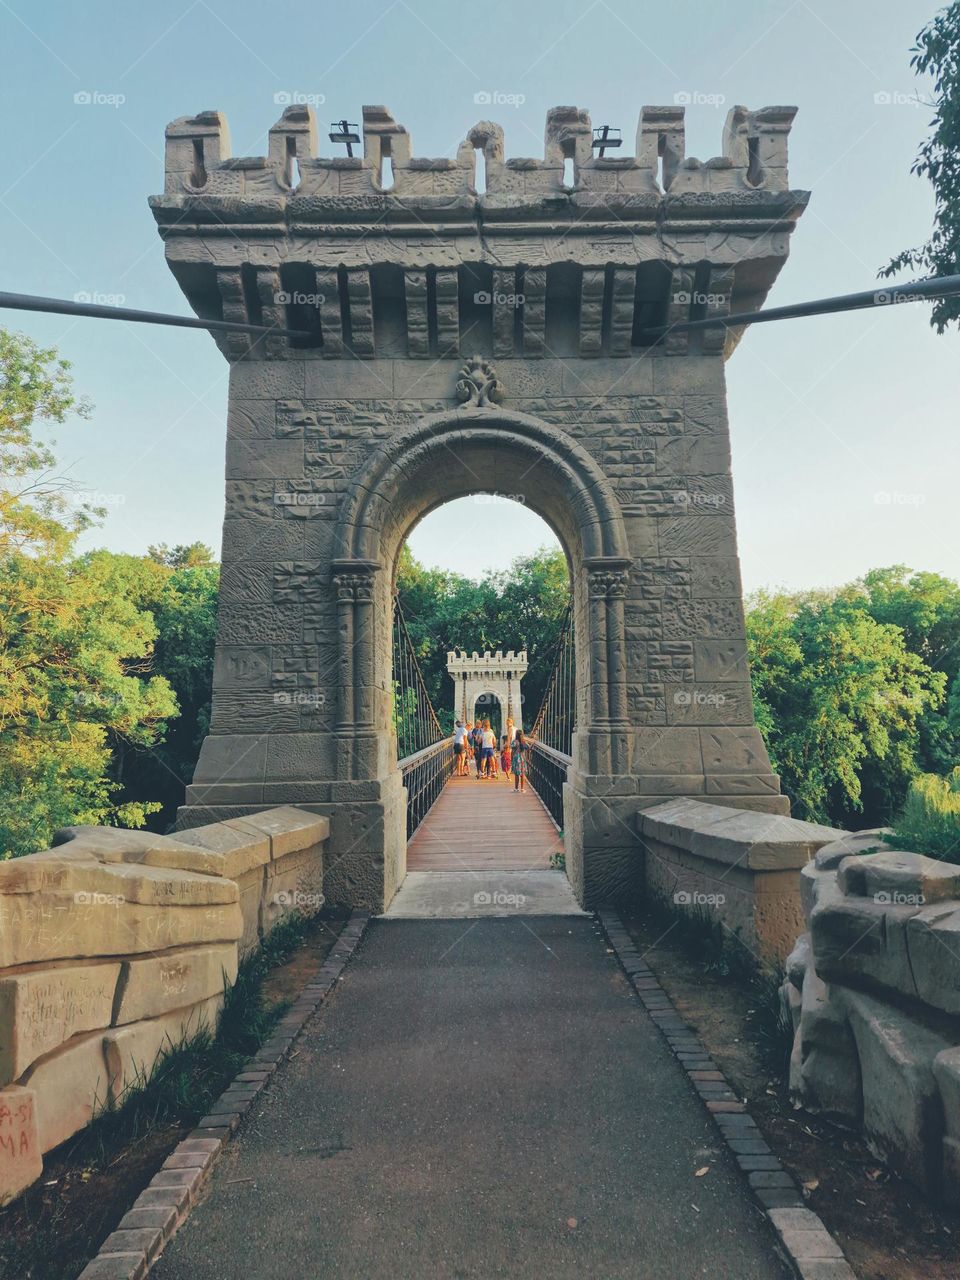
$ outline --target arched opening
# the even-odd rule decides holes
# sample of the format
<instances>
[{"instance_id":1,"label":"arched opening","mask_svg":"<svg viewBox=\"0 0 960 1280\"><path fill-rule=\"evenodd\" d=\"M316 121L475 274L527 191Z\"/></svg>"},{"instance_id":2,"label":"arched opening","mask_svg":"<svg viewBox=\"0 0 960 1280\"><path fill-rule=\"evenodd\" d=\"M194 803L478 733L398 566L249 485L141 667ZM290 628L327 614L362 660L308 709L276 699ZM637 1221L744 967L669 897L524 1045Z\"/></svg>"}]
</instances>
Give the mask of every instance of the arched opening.
<instances>
[{"instance_id":1,"label":"arched opening","mask_svg":"<svg viewBox=\"0 0 960 1280\"><path fill-rule=\"evenodd\" d=\"M474 701L472 716L473 721L490 721L491 727L499 742L500 737L506 722L506 716L501 704L500 699L496 693L487 690L477 695Z\"/></svg>"},{"instance_id":2,"label":"arched opening","mask_svg":"<svg viewBox=\"0 0 960 1280\"><path fill-rule=\"evenodd\" d=\"M474 407L433 415L399 431L372 456L344 504L336 530L334 573L349 588L341 593L339 629L343 694L338 731L354 744L343 757L353 779L400 777L395 740L390 728L394 702L393 644L394 593L402 547L424 518L450 501L480 492L505 494L542 518L562 548L572 586L571 613L575 672L573 723L566 779L612 775L629 770L629 727L626 702L623 598L630 561L622 516L608 481L588 453L561 429L526 415L494 407ZM563 789L562 823L566 840L567 870L576 888L582 880L580 824L567 812L571 786Z\"/></svg>"}]
</instances>

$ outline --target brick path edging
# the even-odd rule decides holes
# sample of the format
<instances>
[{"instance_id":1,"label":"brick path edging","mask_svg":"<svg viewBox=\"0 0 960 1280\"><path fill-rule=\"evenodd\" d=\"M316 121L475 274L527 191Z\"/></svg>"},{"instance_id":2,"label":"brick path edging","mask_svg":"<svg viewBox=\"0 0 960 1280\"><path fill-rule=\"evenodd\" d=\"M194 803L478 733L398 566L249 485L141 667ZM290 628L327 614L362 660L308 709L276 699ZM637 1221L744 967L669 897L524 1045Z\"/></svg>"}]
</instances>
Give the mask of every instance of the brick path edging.
<instances>
[{"instance_id":1,"label":"brick path edging","mask_svg":"<svg viewBox=\"0 0 960 1280\"><path fill-rule=\"evenodd\" d=\"M682 1018L637 949L617 912L603 909L597 915L607 939L634 990L669 1045L713 1119L761 1207L773 1227L783 1249L801 1280L857 1280L837 1243L818 1215L806 1207L798 1186L769 1147L748 1112L702 1044Z\"/></svg>"},{"instance_id":2,"label":"brick path edging","mask_svg":"<svg viewBox=\"0 0 960 1280\"><path fill-rule=\"evenodd\" d=\"M287 1057L298 1035L326 998L356 948L371 916L368 911L354 910L325 961L263 1045L229 1085L192 1132L180 1142L93 1259L87 1265L77 1280L142 1280L198 1200L209 1175L227 1143L279 1064Z\"/></svg>"}]
</instances>

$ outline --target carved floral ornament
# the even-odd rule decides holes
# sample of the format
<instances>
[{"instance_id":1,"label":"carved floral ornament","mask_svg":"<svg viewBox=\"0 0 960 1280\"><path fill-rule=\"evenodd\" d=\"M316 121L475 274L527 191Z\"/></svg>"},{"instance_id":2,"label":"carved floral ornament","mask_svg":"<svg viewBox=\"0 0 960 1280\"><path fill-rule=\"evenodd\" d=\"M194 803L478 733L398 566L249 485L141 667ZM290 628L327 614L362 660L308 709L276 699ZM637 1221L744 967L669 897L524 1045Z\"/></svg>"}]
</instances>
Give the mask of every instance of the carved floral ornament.
<instances>
[{"instance_id":1,"label":"carved floral ornament","mask_svg":"<svg viewBox=\"0 0 960 1280\"><path fill-rule=\"evenodd\" d=\"M338 601L370 601L373 596L374 581L372 572L362 571L345 572L334 574L333 581Z\"/></svg>"},{"instance_id":2,"label":"carved floral ornament","mask_svg":"<svg viewBox=\"0 0 960 1280\"><path fill-rule=\"evenodd\" d=\"M464 404L485 408L501 403L505 394L505 388L498 378L491 364L478 354L468 358L460 370L456 388L457 399Z\"/></svg>"},{"instance_id":3,"label":"carved floral ornament","mask_svg":"<svg viewBox=\"0 0 960 1280\"><path fill-rule=\"evenodd\" d=\"M629 573L624 569L594 569L589 572L589 590L592 598L622 598L626 596L629 586Z\"/></svg>"}]
</instances>

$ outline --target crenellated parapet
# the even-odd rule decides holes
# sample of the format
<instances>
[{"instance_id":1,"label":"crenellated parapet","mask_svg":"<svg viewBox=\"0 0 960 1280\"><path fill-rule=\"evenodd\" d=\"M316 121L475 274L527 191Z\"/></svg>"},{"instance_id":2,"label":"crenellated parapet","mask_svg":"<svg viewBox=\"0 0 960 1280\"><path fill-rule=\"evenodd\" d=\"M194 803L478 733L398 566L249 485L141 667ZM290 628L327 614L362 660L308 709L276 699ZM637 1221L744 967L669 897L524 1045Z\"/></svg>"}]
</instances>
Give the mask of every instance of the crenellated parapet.
<instances>
[{"instance_id":1,"label":"crenellated parapet","mask_svg":"<svg viewBox=\"0 0 960 1280\"><path fill-rule=\"evenodd\" d=\"M271 127L266 157L233 158L225 116L212 110L174 121L166 131L165 193L150 200L172 268L198 316L286 326L306 335L292 345L320 356L455 358L486 346L496 356L626 356L658 343L666 354L685 354L691 347L685 335L662 339L653 332L658 324L760 305L788 252L789 236L808 194L788 189L787 142L795 107L734 108L727 114L719 156L703 161L686 156L683 106L642 107L633 155L595 155L590 113L572 106L548 110L542 158L506 157L503 128L490 120L476 123L450 158L415 157L410 135L383 106L363 107L363 156L321 155L320 132L312 107L295 104ZM287 358L291 342L233 334L217 338L229 360ZM694 341L696 352L727 354L734 343L715 333Z\"/></svg>"},{"instance_id":2,"label":"crenellated parapet","mask_svg":"<svg viewBox=\"0 0 960 1280\"><path fill-rule=\"evenodd\" d=\"M214 110L175 120L166 130L164 198L153 202L158 210L169 203L169 197L237 198L300 202L387 196L419 208L458 197L488 212L547 195L564 198L575 208L587 196L624 197L637 207L646 207L680 195L745 193L760 196L787 192L787 137L797 109L790 107L767 107L754 112L737 105L727 114L720 155L704 162L685 155L684 106L646 106L640 111L634 156L593 156L591 115L576 107L555 107L547 112L543 158L505 158L503 128L490 121L477 122L460 144L454 157L429 158L413 156L411 136L382 105L363 107L363 157L321 156L316 115L310 105L289 106L270 131L266 157L234 158L225 115ZM477 192L478 163L485 171L484 192ZM629 198L646 195L653 199L639 202ZM385 178L385 162L390 161L390 175Z\"/></svg>"},{"instance_id":3,"label":"crenellated parapet","mask_svg":"<svg viewBox=\"0 0 960 1280\"><path fill-rule=\"evenodd\" d=\"M515 673L525 672L528 665L528 656L526 651L515 652L511 650L506 653L499 649L494 653L488 650L481 655L475 651L471 654L457 650L447 651L447 670L452 675L465 675L477 678L492 672L500 673L507 669Z\"/></svg>"}]
</instances>

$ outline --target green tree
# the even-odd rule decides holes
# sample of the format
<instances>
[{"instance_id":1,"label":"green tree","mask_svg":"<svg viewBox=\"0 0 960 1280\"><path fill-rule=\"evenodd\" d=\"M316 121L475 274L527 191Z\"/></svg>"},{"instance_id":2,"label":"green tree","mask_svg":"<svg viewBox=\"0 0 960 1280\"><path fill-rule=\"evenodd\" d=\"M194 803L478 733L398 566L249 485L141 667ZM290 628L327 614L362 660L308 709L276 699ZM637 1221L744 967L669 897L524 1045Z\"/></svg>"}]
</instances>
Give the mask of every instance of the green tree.
<instances>
[{"instance_id":1,"label":"green tree","mask_svg":"<svg viewBox=\"0 0 960 1280\"><path fill-rule=\"evenodd\" d=\"M159 803L157 814L148 825L162 831L174 820L177 806L183 803L185 787L191 780L202 743L209 728L220 567L213 563L188 563L176 568L162 568L156 577L148 572L158 566L146 559L138 562L149 570L141 578L143 590L136 598L139 608L150 611L157 629L151 669L171 686L181 713L169 724L162 739L146 746L122 741L116 742L111 773L127 798L146 796Z\"/></svg>"},{"instance_id":2,"label":"green tree","mask_svg":"<svg viewBox=\"0 0 960 1280\"><path fill-rule=\"evenodd\" d=\"M748 602L747 631L758 723L797 816L843 824L887 820L901 803L917 767L919 724L924 713L942 702L946 678L908 649L900 626L875 620L866 609L863 590L854 586L835 593L812 593L805 596L759 593ZM869 805L865 805L864 775L870 776Z\"/></svg>"},{"instance_id":3,"label":"green tree","mask_svg":"<svg viewBox=\"0 0 960 1280\"><path fill-rule=\"evenodd\" d=\"M933 91L932 133L922 144L911 171L929 180L933 189L935 204L934 228L928 241L919 247L905 250L894 258L879 274L887 277L907 268L934 276L960 274L960 0L953 0L918 35L911 62L917 74L931 79ZM960 322L960 296L935 301L930 322L942 334L950 322Z\"/></svg>"},{"instance_id":4,"label":"green tree","mask_svg":"<svg viewBox=\"0 0 960 1280\"><path fill-rule=\"evenodd\" d=\"M55 469L54 444L43 435L53 425L90 410L74 396L67 362L23 336L0 330L0 619L0 856L7 857L45 847L57 826L79 822L113 822L139 826L157 805L139 800L116 803L116 785L108 775L112 739L147 747L158 740L178 707L169 683L149 671L156 630L151 616L120 592L103 564L72 557L76 537L98 514Z\"/></svg>"},{"instance_id":5,"label":"green tree","mask_svg":"<svg viewBox=\"0 0 960 1280\"><path fill-rule=\"evenodd\" d=\"M171 568L189 568L212 565L214 561L212 549L206 544L198 541L190 544L178 544L171 548L165 543L148 546L148 558L158 564Z\"/></svg>"}]
</instances>

